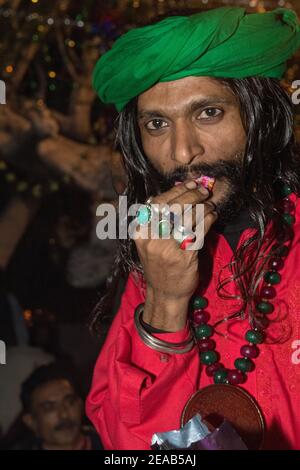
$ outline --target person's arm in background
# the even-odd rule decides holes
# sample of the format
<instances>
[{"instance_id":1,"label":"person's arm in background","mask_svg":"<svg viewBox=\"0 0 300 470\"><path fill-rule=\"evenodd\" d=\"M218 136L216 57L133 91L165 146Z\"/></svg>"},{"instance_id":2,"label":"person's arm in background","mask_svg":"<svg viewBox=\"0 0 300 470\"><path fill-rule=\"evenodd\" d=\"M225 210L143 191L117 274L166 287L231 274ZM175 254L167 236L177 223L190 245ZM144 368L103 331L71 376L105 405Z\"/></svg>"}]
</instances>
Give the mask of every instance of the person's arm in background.
<instances>
[{"instance_id":1,"label":"person's arm in background","mask_svg":"<svg viewBox=\"0 0 300 470\"><path fill-rule=\"evenodd\" d=\"M181 354L162 354L151 349L142 342L136 330L134 323L134 311L137 305L145 301L142 291L131 274L122 297L120 308L113 322L95 367L93 382L87 401L87 413L100 435L105 449L129 449L150 449L151 438L154 433L180 428L180 417L186 402L197 389L199 378L199 362L197 348L193 348L189 353ZM154 334L158 338L174 343L186 340L189 336L188 325L181 330L171 333Z\"/></svg>"}]
</instances>

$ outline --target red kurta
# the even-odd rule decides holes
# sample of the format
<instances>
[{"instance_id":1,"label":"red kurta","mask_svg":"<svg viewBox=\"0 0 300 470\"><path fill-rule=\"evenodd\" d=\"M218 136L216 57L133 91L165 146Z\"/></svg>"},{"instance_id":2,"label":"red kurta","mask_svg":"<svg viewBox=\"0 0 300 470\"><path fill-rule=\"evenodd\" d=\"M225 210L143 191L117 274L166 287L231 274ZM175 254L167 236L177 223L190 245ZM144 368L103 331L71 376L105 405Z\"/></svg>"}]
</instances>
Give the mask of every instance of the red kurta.
<instances>
[{"instance_id":1,"label":"red kurta","mask_svg":"<svg viewBox=\"0 0 300 470\"><path fill-rule=\"evenodd\" d=\"M196 346L189 353L169 355L157 352L144 345L135 328L133 318L135 307L145 299L145 293L141 285L137 284L134 276L130 275L119 309L100 354L95 368L92 386L87 401L87 413L100 435L105 449L112 450L132 450L136 449L149 450L152 434L180 428L180 417L187 401L195 391L213 383L200 365L198 352ZM248 374L248 381L242 386L257 400L263 412L267 427L264 449L300 449L300 207L299 202L296 211L295 235L290 252L281 271L282 281L276 286L277 296L273 303L281 319L277 327L278 331L286 333L284 342L259 345L260 355L255 361L256 369ZM229 263L232 256L232 250L223 236L211 231L212 276L206 291L202 294L210 300L207 310L211 313L211 324L236 310L236 300L223 300L217 295L216 290L220 269ZM226 322L221 330L228 337L216 335L217 349L226 368L234 368L234 360L240 356L240 347L246 343L244 336L249 326L248 320ZM180 342L188 338L188 327L181 331L174 333L157 334L156 336L167 341ZM248 238L253 229L247 229L242 234L239 243ZM235 284L231 283L227 288L232 293L238 294ZM296 204L300 201L292 194L291 198Z\"/></svg>"}]
</instances>

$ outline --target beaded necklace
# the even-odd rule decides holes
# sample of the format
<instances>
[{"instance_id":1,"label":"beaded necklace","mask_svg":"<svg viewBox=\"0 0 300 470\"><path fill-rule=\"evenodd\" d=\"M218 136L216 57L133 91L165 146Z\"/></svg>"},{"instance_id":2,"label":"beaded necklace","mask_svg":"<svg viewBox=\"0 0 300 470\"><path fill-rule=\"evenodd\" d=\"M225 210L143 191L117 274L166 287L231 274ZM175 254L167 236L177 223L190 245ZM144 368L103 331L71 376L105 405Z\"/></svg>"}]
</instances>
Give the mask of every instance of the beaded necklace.
<instances>
[{"instance_id":1,"label":"beaded necklace","mask_svg":"<svg viewBox=\"0 0 300 470\"><path fill-rule=\"evenodd\" d=\"M193 306L192 323L199 350L200 358L201 363L206 366L206 374L213 379L215 384L225 383L233 385L239 385L244 383L247 379L247 374L255 369L253 359L257 358L259 354L259 349L257 345L263 343L265 338L265 330L269 323L266 317L274 312L274 306L271 301L276 297L276 290L274 286L280 283L281 279L280 271L284 266L284 260L288 254L290 248L286 245L281 246L276 243L271 250L274 254L268 263L268 270L264 276L264 282L255 306L257 312L265 321L253 327L246 332L245 337L247 344L243 345L240 350L241 356L234 361L234 368L232 369L226 367L221 363L219 353L215 352L216 344L212 337L215 331L214 326L209 324L210 316L206 309L208 305L208 299L202 296L196 296L193 300ZM292 227L295 221L294 210L295 212L295 205L288 197L292 192L291 188L285 185L280 189L284 198L281 205L283 212L283 220L288 227Z\"/></svg>"},{"instance_id":2,"label":"beaded necklace","mask_svg":"<svg viewBox=\"0 0 300 470\"><path fill-rule=\"evenodd\" d=\"M281 203L283 226L283 233L271 249L271 257L268 262L268 271L264 274L263 283L255 303L256 317L260 321L254 321L245 335L246 343L240 349L241 357L234 359L234 368L226 367L222 364L220 355L216 350L216 342L211 338L215 332L214 326L209 323L210 315L206 310L209 303L207 298L203 296L194 296L192 304L193 309L191 320L192 327L199 351L200 361L206 368L206 374L213 379L214 384L208 386L198 391L189 399L184 408L181 419L182 426L193 416L198 412L214 429L224 420L229 421L244 441L249 449L261 449L263 445L265 425L263 414L257 402L241 385L247 381L247 374L252 372L255 368L254 360L259 356L259 349L258 345L263 343L266 337L266 330L269 324L268 316L275 310L272 301L276 296L276 286L281 282L281 275L279 271L284 267L284 261L289 252L290 246L285 243L292 240L293 234L291 230L295 221L295 205L289 198L292 192L290 186L284 185L279 189L283 199Z\"/></svg>"}]
</instances>

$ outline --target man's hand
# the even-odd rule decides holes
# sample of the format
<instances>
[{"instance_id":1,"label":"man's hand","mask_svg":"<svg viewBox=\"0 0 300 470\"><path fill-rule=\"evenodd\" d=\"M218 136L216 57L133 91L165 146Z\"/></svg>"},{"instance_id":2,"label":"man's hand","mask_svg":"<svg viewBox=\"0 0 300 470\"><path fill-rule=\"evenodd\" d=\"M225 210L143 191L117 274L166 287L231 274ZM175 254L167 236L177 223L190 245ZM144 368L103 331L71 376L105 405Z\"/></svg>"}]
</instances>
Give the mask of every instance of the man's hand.
<instances>
[{"instance_id":1,"label":"man's hand","mask_svg":"<svg viewBox=\"0 0 300 470\"><path fill-rule=\"evenodd\" d=\"M170 331L178 331L184 327L187 319L188 303L199 282L198 261L198 250L181 250L177 241L173 239L144 239L140 238L135 240L136 245L140 260L142 264L147 288L143 320L154 327ZM206 189L190 180L152 199L150 204L167 204L171 206L176 203L180 205L183 211L185 204L204 204L204 234L205 236L217 218L214 204L207 201L209 193ZM148 226L141 226L139 230L148 230ZM197 223L193 213L193 228Z\"/></svg>"}]
</instances>

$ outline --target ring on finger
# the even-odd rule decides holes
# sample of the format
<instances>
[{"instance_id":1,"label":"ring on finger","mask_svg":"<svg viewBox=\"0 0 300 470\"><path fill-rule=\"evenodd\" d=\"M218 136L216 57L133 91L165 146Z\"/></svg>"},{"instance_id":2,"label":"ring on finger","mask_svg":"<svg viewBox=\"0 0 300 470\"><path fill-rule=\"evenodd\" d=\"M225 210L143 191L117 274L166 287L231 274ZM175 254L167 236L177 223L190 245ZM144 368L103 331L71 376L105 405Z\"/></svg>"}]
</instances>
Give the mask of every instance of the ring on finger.
<instances>
[{"instance_id":1,"label":"ring on finger","mask_svg":"<svg viewBox=\"0 0 300 470\"><path fill-rule=\"evenodd\" d=\"M151 204L146 202L146 204L141 205L138 210L137 212L136 219L140 226L141 225L148 225L150 222L152 218L152 208Z\"/></svg>"}]
</instances>

